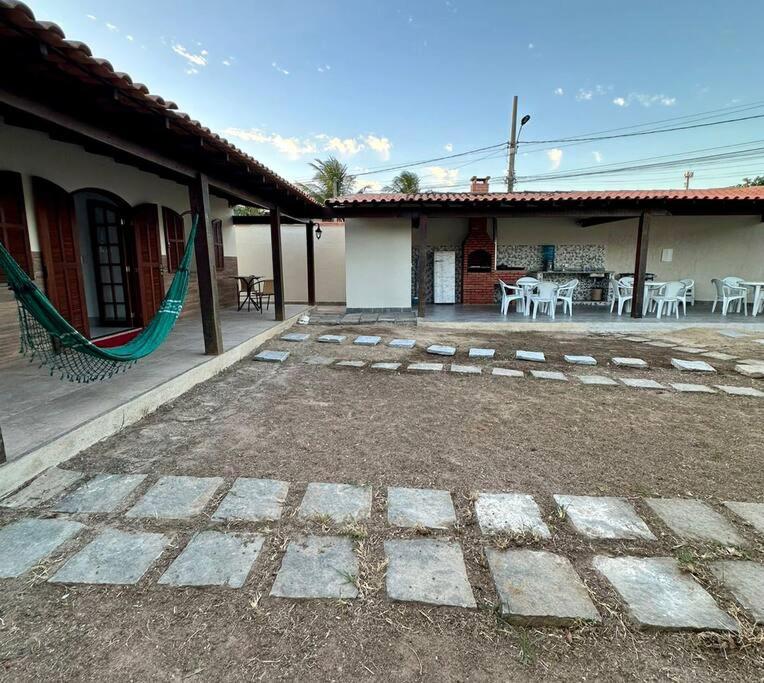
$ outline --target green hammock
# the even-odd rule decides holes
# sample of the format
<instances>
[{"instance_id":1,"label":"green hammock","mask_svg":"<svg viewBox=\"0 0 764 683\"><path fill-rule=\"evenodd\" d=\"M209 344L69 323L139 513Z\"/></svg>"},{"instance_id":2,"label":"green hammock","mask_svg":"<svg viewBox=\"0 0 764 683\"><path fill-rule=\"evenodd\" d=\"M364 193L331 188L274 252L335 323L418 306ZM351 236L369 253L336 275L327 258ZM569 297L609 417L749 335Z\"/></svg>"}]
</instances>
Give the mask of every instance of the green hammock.
<instances>
[{"instance_id":1,"label":"green hammock","mask_svg":"<svg viewBox=\"0 0 764 683\"><path fill-rule=\"evenodd\" d=\"M190 262L199 218L195 215L183 257L157 313L146 327L134 338L122 346L102 349L86 338L64 319L33 281L0 243L0 268L5 272L8 286L14 293L18 306L21 342L20 352L50 369L50 374L60 373L61 379L85 383L108 378L131 367L136 361L152 353L166 340L179 316L188 291Z\"/></svg>"}]
</instances>

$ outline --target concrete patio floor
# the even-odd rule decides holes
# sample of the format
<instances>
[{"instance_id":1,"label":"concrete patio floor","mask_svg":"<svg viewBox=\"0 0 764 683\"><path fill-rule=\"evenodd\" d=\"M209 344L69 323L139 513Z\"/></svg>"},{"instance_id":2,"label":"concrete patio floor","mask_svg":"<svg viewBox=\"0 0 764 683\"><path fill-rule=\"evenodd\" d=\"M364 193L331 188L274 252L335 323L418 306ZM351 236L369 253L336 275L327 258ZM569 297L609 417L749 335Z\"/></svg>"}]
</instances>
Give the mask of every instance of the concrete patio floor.
<instances>
[{"instance_id":1,"label":"concrete patio floor","mask_svg":"<svg viewBox=\"0 0 764 683\"><path fill-rule=\"evenodd\" d=\"M9 463L50 443L80 426L125 404L197 367L220 358L204 355L201 321L198 316L180 319L164 346L125 373L102 382L79 384L61 380L56 376L51 377L46 370L23 358L0 369L0 424L5 442L6 456ZM264 313L239 311L234 308L221 311L222 332L225 352L231 351L245 342L279 325L274 319L273 309ZM286 316L289 320L307 309L306 305L286 305Z\"/></svg>"}]
</instances>

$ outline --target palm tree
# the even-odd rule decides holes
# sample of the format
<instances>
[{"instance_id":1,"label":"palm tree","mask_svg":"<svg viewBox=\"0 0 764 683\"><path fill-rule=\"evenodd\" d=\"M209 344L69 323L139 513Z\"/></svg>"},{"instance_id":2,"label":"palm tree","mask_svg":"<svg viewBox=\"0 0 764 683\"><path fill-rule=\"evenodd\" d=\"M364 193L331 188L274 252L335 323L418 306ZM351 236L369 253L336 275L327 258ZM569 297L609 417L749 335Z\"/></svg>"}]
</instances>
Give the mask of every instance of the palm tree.
<instances>
[{"instance_id":1,"label":"palm tree","mask_svg":"<svg viewBox=\"0 0 764 683\"><path fill-rule=\"evenodd\" d=\"M391 184L383 188L383 192L390 192L408 194L415 194L420 192L420 178L415 172L407 171L403 171L393 179Z\"/></svg>"},{"instance_id":2,"label":"palm tree","mask_svg":"<svg viewBox=\"0 0 764 683\"><path fill-rule=\"evenodd\" d=\"M310 165L315 171L312 181L301 186L318 201L322 203L330 198L353 193L357 179L348 172L347 166L331 155L327 160L316 159Z\"/></svg>"}]
</instances>

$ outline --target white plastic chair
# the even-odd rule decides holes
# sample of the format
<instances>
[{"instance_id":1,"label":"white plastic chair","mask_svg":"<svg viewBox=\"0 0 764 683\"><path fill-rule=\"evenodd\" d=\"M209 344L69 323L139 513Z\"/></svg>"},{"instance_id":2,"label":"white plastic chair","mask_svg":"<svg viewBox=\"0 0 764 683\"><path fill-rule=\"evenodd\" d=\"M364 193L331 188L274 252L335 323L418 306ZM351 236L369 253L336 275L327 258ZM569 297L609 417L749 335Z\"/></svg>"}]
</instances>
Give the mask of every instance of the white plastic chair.
<instances>
[{"instance_id":1,"label":"white plastic chair","mask_svg":"<svg viewBox=\"0 0 764 683\"><path fill-rule=\"evenodd\" d=\"M536 293L531 295L531 301L533 305L533 318L535 321L539 306L546 310L552 319L555 319L555 309L556 307L558 284L551 282L540 281L536 287Z\"/></svg>"},{"instance_id":2,"label":"white plastic chair","mask_svg":"<svg viewBox=\"0 0 764 683\"><path fill-rule=\"evenodd\" d=\"M540 281L536 278L529 276L523 276L516 281L516 285L522 288L524 299L524 305L523 310L525 315L530 314L530 298L534 290Z\"/></svg>"},{"instance_id":3,"label":"white plastic chair","mask_svg":"<svg viewBox=\"0 0 764 683\"><path fill-rule=\"evenodd\" d=\"M680 280L685 286L685 294L683 302L684 310L686 316L686 307L688 302L691 306L695 306L695 283L693 279L686 278Z\"/></svg>"},{"instance_id":4,"label":"white plastic chair","mask_svg":"<svg viewBox=\"0 0 764 683\"><path fill-rule=\"evenodd\" d=\"M657 310L657 319L661 319L664 306L666 306L667 315L670 315L672 311L675 312L677 319L679 318L679 303L685 292L685 285L680 281L672 281L666 283L662 288L659 294L653 294L652 301L656 304Z\"/></svg>"},{"instance_id":5,"label":"white plastic chair","mask_svg":"<svg viewBox=\"0 0 764 683\"><path fill-rule=\"evenodd\" d=\"M747 315L747 299L748 291L746 287L738 284L743 278L731 277L721 279L713 278L712 283L715 287L715 296L711 312L715 312L716 305L721 299L722 305L722 315L726 316L731 304L735 306L738 313L742 309L745 315Z\"/></svg>"},{"instance_id":6,"label":"white plastic chair","mask_svg":"<svg viewBox=\"0 0 764 683\"><path fill-rule=\"evenodd\" d=\"M521 287L508 284L499 279L498 282L500 287L501 297L501 315L507 315L508 313L509 304L513 301L517 301L517 308L519 312L524 310L524 302L525 298Z\"/></svg>"},{"instance_id":7,"label":"white plastic chair","mask_svg":"<svg viewBox=\"0 0 764 683\"><path fill-rule=\"evenodd\" d=\"M611 285L613 292L613 297L611 301L610 312L612 314L617 301L618 307L618 315L621 316L625 305L630 307L633 296L633 278L622 278L618 280L611 278Z\"/></svg>"},{"instance_id":8,"label":"white plastic chair","mask_svg":"<svg viewBox=\"0 0 764 683\"><path fill-rule=\"evenodd\" d=\"M556 295L556 303L562 302L563 306L563 313L564 315L567 309L569 315L572 317L572 308L574 292L579 283L578 279L573 279L558 287Z\"/></svg>"}]
</instances>

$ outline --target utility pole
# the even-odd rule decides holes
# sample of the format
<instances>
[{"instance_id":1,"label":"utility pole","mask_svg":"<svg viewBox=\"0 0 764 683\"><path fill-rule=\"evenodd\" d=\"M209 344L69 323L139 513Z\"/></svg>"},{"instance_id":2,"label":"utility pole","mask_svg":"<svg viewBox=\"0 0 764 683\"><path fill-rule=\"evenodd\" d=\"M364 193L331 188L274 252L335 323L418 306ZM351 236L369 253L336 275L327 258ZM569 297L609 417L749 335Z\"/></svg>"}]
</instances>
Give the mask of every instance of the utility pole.
<instances>
[{"instance_id":1,"label":"utility pole","mask_svg":"<svg viewBox=\"0 0 764 683\"><path fill-rule=\"evenodd\" d=\"M518 107L518 97L516 94L513 99L510 134L510 140L508 154L507 189L508 192L512 192L514 187L515 177L515 163L516 149L517 145L516 140L517 111Z\"/></svg>"},{"instance_id":2,"label":"utility pole","mask_svg":"<svg viewBox=\"0 0 764 683\"><path fill-rule=\"evenodd\" d=\"M688 190L689 188L690 183L690 179L694 177L694 172L690 170L689 170L684 173L685 183L685 189Z\"/></svg>"}]
</instances>

